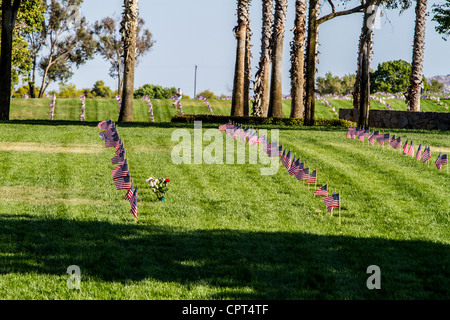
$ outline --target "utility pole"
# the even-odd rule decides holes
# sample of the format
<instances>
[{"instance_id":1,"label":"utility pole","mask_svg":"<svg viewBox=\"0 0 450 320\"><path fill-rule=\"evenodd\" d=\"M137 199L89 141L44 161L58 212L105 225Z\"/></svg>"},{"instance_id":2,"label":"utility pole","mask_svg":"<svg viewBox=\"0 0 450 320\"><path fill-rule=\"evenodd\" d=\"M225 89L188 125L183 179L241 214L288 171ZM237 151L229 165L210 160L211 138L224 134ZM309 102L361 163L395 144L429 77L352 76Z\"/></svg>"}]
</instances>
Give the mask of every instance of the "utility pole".
<instances>
[{"instance_id":1,"label":"utility pole","mask_svg":"<svg viewBox=\"0 0 450 320\"><path fill-rule=\"evenodd\" d=\"M196 90L197 74L197 70L198 66L196 64L195 66L195 71L194 86L194 97L193 97L195 100L196 96Z\"/></svg>"}]
</instances>

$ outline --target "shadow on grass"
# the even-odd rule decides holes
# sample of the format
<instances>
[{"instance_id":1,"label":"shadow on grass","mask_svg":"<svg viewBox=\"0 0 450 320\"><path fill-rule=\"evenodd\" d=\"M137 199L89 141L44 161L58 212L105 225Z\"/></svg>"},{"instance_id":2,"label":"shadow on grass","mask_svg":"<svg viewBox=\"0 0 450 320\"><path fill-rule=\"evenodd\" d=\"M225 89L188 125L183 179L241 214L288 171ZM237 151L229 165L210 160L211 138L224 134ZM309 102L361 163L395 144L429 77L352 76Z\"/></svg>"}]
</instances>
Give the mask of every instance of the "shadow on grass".
<instances>
[{"instance_id":1,"label":"shadow on grass","mask_svg":"<svg viewBox=\"0 0 450 320\"><path fill-rule=\"evenodd\" d=\"M43 219L24 214L1 213L0 218L0 274L13 273L32 273L64 275L69 265L77 265L81 268L84 279L92 278L107 282L125 282L149 279L165 282L176 282L188 288L199 284L217 288L218 293L205 298L210 299L272 299L276 300L319 299L449 299L450 260L450 246L420 241L393 241L389 240L316 235L297 232L255 232L228 230L203 230L187 231L141 224L114 224L98 221L89 222L59 219ZM369 276L366 272L369 265L378 265L381 270L381 290L369 290L365 284Z\"/></svg>"}]
</instances>

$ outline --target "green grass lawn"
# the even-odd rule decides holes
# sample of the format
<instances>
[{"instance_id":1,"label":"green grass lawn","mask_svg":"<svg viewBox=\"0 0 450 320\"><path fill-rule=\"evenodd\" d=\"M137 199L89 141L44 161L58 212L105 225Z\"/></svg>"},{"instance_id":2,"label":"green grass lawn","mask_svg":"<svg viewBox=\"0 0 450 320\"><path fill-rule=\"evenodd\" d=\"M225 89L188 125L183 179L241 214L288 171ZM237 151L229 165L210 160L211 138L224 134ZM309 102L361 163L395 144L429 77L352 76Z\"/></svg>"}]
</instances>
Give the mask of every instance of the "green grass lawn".
<instances>
[{"instance_id":1,"label":"green grass lawn","mask_svg":"<svg viewBox=\"0 0 450 320\"><path fill-rule=\"evenodd\" d=\"M124 198L125 190L116 191L110 175L113 148L105 148L95 121L113 116L118 111L102 99L87 102L87 122L78 124L54 121L0 123L0 290L2 299L350 299L450 299L450 203L448 191L450 174L420 163L390 148L373 147L345 137L345 129L322 128L280 129L280 142L298 155L312 169L318 169L318 187L328 182L331 192L335 189L342 194L341 224L338 223L338 210L331 217L320 197L313 197L313 189L299 182L282 168L273 177L259 174L266 164L174 164L171 159L172 149L180 142L170 139L175 129L185 130L193 136L193 126L160 124L118 124L118 131L125 144L131 175L135 184L139 185L138 224L129 213L130 205ZM391 130L395 134L432 147L434 161L439 150L450 152L450 132ZM150 176L171 178L170 189L164 202L158 202L144 181ZM72 264L81 268L81 290L68 290L66 269ZM381 290L369 290L365 284L369 276L366 271L370 265L378 265L381 271ZM167 121L175 112L168 101L154 101L156 121ZM136 101L135 115L139 121L147 121L145 101ZM42 108L43 115L48 106L28 106L28 100L23 112L30 115ZM213 108L217 113L228 110L226 102ZM78 115L65 110L63 115L77 121ZM207 111L202 101L195 107ZM204 150L212 142L203 140ZM158 102L167 105L158 109Z\"/></svg>"}]
</instances>

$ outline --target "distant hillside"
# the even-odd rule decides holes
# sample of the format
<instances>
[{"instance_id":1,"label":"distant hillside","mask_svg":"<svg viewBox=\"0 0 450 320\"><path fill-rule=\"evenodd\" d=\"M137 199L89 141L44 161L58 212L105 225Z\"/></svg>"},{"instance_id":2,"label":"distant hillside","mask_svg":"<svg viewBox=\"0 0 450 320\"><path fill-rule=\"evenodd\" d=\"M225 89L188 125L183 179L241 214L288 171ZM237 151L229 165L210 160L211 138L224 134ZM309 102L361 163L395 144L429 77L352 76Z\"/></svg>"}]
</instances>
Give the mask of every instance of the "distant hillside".
<instances>
[{"instance_id":1,"label":"distant hillside","mask_svg":"<svg viewBox=\"0 0 450 320\"><path fill-rule=\"evenodd\" d=\"M427 78L428 83L429 82L433 79L434 79L444 84L444 87L443 92L448 93L450 92L450 74L446 75L443 75L435 76Z\"/></svg>"}]
</instances>

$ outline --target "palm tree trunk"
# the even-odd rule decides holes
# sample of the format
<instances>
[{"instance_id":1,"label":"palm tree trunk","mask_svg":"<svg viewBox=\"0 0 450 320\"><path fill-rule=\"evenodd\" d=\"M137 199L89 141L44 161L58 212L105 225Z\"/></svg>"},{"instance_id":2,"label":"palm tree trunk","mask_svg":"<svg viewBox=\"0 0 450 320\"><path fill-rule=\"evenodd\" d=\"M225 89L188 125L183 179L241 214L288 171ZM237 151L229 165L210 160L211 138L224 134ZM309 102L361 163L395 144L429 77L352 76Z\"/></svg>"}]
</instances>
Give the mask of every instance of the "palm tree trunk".
<instances>
[{"instance_id":1,"label":"palm tree trunk","mask_svg":"<svg viewBox=\"0 0 450 320\"><path fill-rule=\"evenodd\" d=\"M124 73L123 80L122 103L118 121L126 121L130 122L133 121L133 105L134 83L136 44L136 34L138 22L138 0L124 0L124 8L123 19L121 25L121 30L124 48Z\"/></svg>"},{"instance_id":2,"label":"palm tree trunk","mask_svg":"<svg viewBox=\"0 0 450 320\"><path fill-rule=\"evenodd\" d=\"M296 16L294 26L294 39L291 45L291 95L292 101L290 118L299 118L303 117L304 109L304 54L305 46L306 24L307 7L306 0L296 0Z\"/></svg>"},{"instance_id":3,"label":"palm tree trunk","mask_svg":"<svg viewBox=\"0 0 450 320\"><path fill-rule=\"evenodd\" d=\"M249 111L250 107L249 102L250 98L249 96L251 77L251 60L252 56L251 51L251 36L252 34L250 26L250 18L247 25L246 36L246 45L245 62L245 66L244 77L245 75L244 84L244 116L249 116Z\"/></svg>"},{"instance_id":4,"label":"palm tree trunk","mask_svg":"<svg viewBox=\"0 0 450 320\"><path fill-rule=\"evenodd\" d=\"M255 76L254 90L255 100L253 104L253 115L258 116L267 117L270 94L270 70L271 58L270 41L272 33L272 27L274 19L273 8L274 10L273 1L275 0L263 0L262 25L261 51L261 55L258 69Z\"/></svg>"},{"instance_id":5,"label":"palm tree trunk","mask_svg":"<svg viewBox=\"0 0 450 320\"><path fill-rule=\"evenodd\" d=\"M306 84L305 88L306 92L305 113L304 124L310 126L314 126L315 98L315 84L316 62L317 45L318 29L318 17L320 9L320 0L309 0L308 34L306 52Z\"/></svg>"},{"instance_id":6,"label":"palm tree trunk","mask_svg":"<svg viewBox=\"0 0 450 320\"><path fill-rule=\"evenodd\" d=\"M427 0L417 0L416 9L416 15L415 30L412 63L412 70L410 78L410 85L407 90L406 98L406 102L408 105L408 110L416 112L420 111L420 105L421 89L423 78L423 59L424 55L425 33L426 20Z\"/></svg>"},{"instance_id":7,"label":"palm tree trunk","mask_svg":"<svg viewBox=\"0 0 450 320\"><path fill-rule=\"evenodd\" d=\"M271 81L270 98L268 116L270 117L283 118L282 99L282 73L283 51L284 34L287 8L287 0L275 0L275 9L274 26L273 28L271 45L272 49L272 68Z\"/></svg>"},{"instance_id":8,"label":"palm tree trunk","mask_svg":"<svg viewBox=\"0 0 450 320\"><path fill-rule=\"evenodd\" d=\"M9 1L2 1L1 43L0 64L0 120L9 120L10 111L11 93L12 90L11 85L12 51L13 44L13 32L20 4L20 0L15 0L13 4Z\"/></svg>"},{"instance_id":9,"label":"palm tree trunk","mask_svg":"<svg viewBox=\"0 0 450 320\"><path fill-rule=\"evenodd\" d=\"M232 101L231 116L244 116L244 102L245 80L246 51L246 44L247 36L246 36L249 18L249 0L238 0L237 8L238 24L234 29L236 39L237 39L236 59L235 66L235 71L233 87Z\"/></svg>"}]
</instances>

